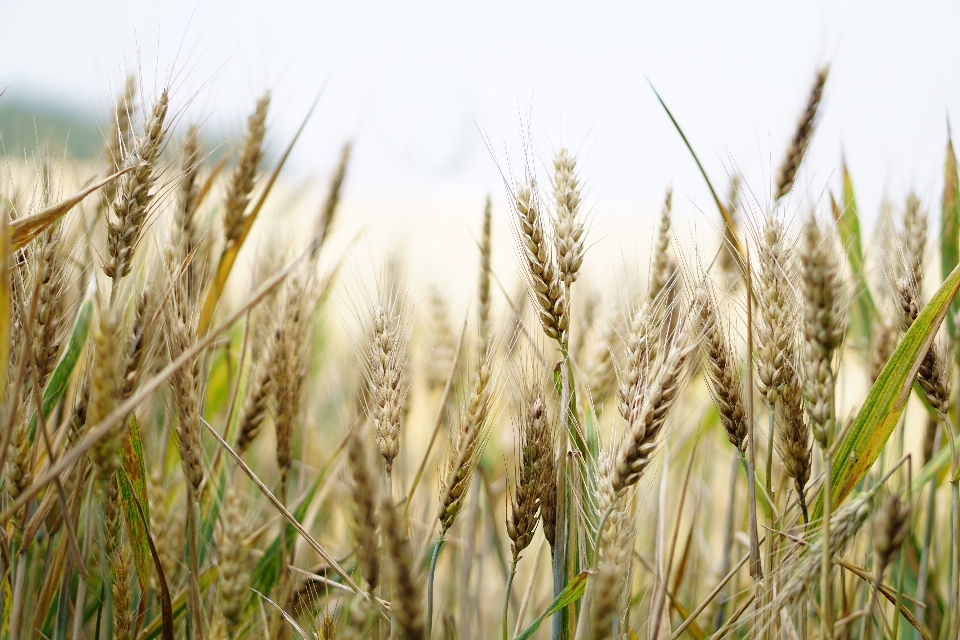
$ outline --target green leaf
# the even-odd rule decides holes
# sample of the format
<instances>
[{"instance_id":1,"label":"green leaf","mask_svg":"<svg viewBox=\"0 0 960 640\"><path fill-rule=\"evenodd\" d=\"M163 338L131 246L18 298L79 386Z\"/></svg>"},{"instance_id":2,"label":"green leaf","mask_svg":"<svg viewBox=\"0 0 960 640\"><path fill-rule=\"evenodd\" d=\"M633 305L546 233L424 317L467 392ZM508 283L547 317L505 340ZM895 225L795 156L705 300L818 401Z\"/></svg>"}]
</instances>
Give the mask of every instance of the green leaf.
<instances>
[{"instance_id":1,"label":"green leaf","mask_svg":"<svg viewBox=\"0 0 960 640\"><path fill-rule=\"evenodd\" d=\"M853 333L860 339L861 344L868 344L871 337L871 321L878 313L864 274L864 255L858 209L850 174L844 160L843 172L842 207L835 201L832 192L830 196L831 206L841 240L849 263L855 291L851 315Z\"/></svg>"},{"instance_id":2,"label":"green leaf","mask_svg":"<svg viewBox=\"0 0 960 640\"><path fill-rule=\"evenodd\" d=\"M151 562L149 544L147 540L147 530L137 510L135 494L135 488L132 482L123 469L117 469L116 474L119 490L119 494L122 506L138 580L142 593L146 593L148 572ZM140 504L147 504L144 500Z\"/></svg>"},{"instance_id":3,"label":"green leaf","mask_svg":"<svg viewBox=\"0 0 960 640\"><path fill-rule=\"evenodd\" d=\"M198 321L197 335L203 335L209 327L226 285L227 280L239 253L282 168L319 102L320 95L318 95L294 136L282 153L274 169L265 181L265 185L250 212L244 217L242 232L238 240L224 248L212 280L203 303Z\"/></svg>"},{"instance_id":4,"label":"green leaf","mask_svg":"<svg viewBox=\"0 0 960 640\"><path fill-rule=\"evenodd\" d=\"M147 579L150 563L150 553L148 534L150 520L145 468L142 443L136 418L133 414L128 421L127 436L123 444L122 453L123 468L117 471L117 477L124 516L127 526L140 588L142 593L147 592ZM135 503L139 502L140 508Z\"/></svg>"},{"instance_id":5,"label":"green leaf","mask_svg":"<svg viewBox=\"0 0 960 640\"><path fill-rule=\"evenodd\" d=\"M544 620L548 618L558 611L565 608L580 599L583 595L585 590L588 577L590 573L589 571L582 571L566 584L565 588L557 596L546 610L529 626L519 635L514 638L514 640L526 640L532 637Z\"/></svg>"},{"instance_id":6,"label":"green leaf","mask_svg":"<svg viewBox=\"0 0 960 640\"><path fill-rule=\"evenodd\" d=\"M63 355L57 364L43 393L42 404L44 415L50 415L56 405L60 400L67 387L69 380L82 352L87 339L92 318L95 288L89 287L80 308ZM35 413L31 418L29 425L29 430L31 442L35 433L37 421L37 417Z\"/></svg>"},{"instance_id":7,"label":"green leaf","mask_svg":"<svg viewBox=\"0 0 960 640\"><path fill-rule=\"evenodd\" d=\"M944 187L942 203L941 220L940 249L942 278L946 278L960 262L960 198L958 194L958 166L949 132L944 172ZM957 339L957 329L953 315L960 309L960 301L955 300L952 306L953 312L947 316L948 333L953 341Z\"/></svg>"},{"instance_id":8,"label":"green leaf","mask_svg":"<svg viewBox=\"0 0 960 640\"><path fill-rule=\"evenodd\" d=\"M132 169L126 168L81 190L71 196L36 213L19 218L10 224L10 240L14 249L20 248L34 239L88 196Z\"/></svg>"},{"instance_id":9,"label":"green leaf","mask_svg":"<svg viewBox=\"0 0 960 640\"><path fill-rule=\"evenodd\" d=\"M208 501L208 506L204 513L201 530L203 544L201 544L198 556L199 562L202 564L206 556L207 550L212 544L215 525L219 517L228 480L226 467L225 466L220 469L219 481L215 487L216 494L213 499Z\"/></svg>"},{"instance_id":10,"label":"green leaf","mask_svg":"<svg viewBox=\"0 0 960 640\"><path fill-rule=\"evenodd\" d=\"M869 392L856 418L836 450L831 485L836 506L842 503L876 461L903 413L922 360L929 349L952 301L960 288L960 266L953 270L904 336ZM820 518L823 512L822 494L813 511L813 520Z\"/></svg>"}]
</instances>

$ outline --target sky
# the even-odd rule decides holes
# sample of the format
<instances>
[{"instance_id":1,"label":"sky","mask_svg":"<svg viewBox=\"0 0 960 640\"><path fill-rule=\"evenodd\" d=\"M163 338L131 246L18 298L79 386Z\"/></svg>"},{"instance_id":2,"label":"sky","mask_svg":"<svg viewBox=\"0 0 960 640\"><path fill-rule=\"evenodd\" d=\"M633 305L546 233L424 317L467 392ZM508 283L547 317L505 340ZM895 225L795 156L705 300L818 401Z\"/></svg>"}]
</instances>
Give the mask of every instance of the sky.
<instances>
[{"instance_id":1,"label":"sky","mask_svg":"<svg viewBox=\"0 0 960 640\"><path fill-rule=\"evenodd\" d=\"M772 178L788 145L818 65L832 65L818 128L789 206L796 212L814 205L827 188L838 189L841 157L849 164L863 217L869 226L884 195L898 205L915 189L932 213L938 212L948 121L960 122L960 3L929 1L696 2L689 0L666 2L349 2L178 0L55 2L0 2L7 28L0 42L0 83L14 93L74 104L104 116L128 69L139 69L145 96L169 83L183 121L201 121L210 130L239 131L258 94L269 87L273 97L268 137L275 152L285 144L320 91L320 103L291 160L292 178L325 180L345 140L356 142L348 188L398 216L414 207L440 207L452 218L477 219L486 192L504 200L504 179L522 173L528 147L540 173L561 144L576 152L596 238L629 229L645 236L668 186L673 188L676 216L689 229L717 224L705 183L650 88L655 86L681 124L715 184L725 190L730 171L739 171L758 210L768 206Z\"/></svg>"}]
</instances>

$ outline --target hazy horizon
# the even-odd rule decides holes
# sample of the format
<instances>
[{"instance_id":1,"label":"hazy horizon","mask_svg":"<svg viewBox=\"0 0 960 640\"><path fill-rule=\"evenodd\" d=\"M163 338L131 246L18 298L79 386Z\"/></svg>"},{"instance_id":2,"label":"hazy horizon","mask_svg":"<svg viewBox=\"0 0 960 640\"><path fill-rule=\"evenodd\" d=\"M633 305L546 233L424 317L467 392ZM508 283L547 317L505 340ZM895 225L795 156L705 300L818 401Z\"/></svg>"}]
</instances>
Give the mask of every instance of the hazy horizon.
<instances>
[{"instance_id":1,"label":"hazy horizon","mask_svg":"<svg viewBox=\"0 0 960 640\"><path fill-rule=\"evenodd\" d=\"M203 1L124 3L102 0L89 3L23 3L5 8L15 28L0 44L0 82L12 95L54 100L103 117L128 69L142 68L141 85L148 96L169 79L183 120L204 121L212 132L238 131L257 94L269 87L274 94L268 139L274 151L285 143L322 87L321 103L290 163L290 177L325 179L345 139L357 141L349 188L380 196L448 198L466 203L504 192L500 171L522 162L524 129L530 122L535 154L541 159L562 143L579 152L588 203L599 221L613 227L630 211L653 215L668 185L673 185L679 219L696 225L715 214L702 178L648 85L648 77L676 115L717 186L724 189L730 169L740 170L761 207L819 64L832 63L818 130L801 174L794 208L806 206L831 186L837 190L841 152L845 153L868 224L885 193L898 205L915 188L932 213L938 209L948 116L960 117L960 46L949 32L960 17L960 8L941 1L904 6L863 2L815 3L797 7L745 1L724 7L687 2L639 7L605 3L582 10L571 4L488 4L468 7L426 2L390 6L365 2L322 5L286 0L268 4ZM36 47L37 31L27 26L44 24L43 46Z\"/></svg>"}]
</instances>

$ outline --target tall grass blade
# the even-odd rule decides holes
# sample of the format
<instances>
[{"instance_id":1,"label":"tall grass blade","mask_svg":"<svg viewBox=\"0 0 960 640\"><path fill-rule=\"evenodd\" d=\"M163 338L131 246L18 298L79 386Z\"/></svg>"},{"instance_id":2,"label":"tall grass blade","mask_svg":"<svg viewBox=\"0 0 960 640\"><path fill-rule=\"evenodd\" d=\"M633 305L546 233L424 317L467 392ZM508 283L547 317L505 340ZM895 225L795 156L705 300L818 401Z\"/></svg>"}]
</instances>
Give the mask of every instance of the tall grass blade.
<instances>
[{"instance_id":1,"label":"tall grass blade","mask_svg":"<svg viewBox=\"0 0 960 640\"><path fill-rule=\"evenodd\" d=\"M958 188L958 169L957 160L950 135L948 130L948 138L947 151L944 169L944 187L941 214L940 253L942 278L946 278L960 262L960 188ZM947 326L951 339L957 341L957 329L955 315L960 309L960 301L955 300L952 306L952 313L947 315Z\"/></svg>"},{"instance_id":2,"label":"tall grass blade","mask_svg":"<svg viewBox=\"0 0 960 640\"><path fill-rule=\"evenodd\" d=\"M271 174L266 181L262 191L249 213L245 216L243 230L237 242L228 245L221 256L214 275L203 303L198 323L197 334L202 335L208 328L218 305L233 266L241 249L281 170L319 102L320 94L314 101L297 131L281 155Z\"/></svg>"},{"instance_id":3,"label":"tall grass blade","mask_svg":"<svg viewBox=\"0 0 960 640\"><path fill-rule=\"evenodd\" d=\"M526 640L532 637L539 628L542 622L557 612L562 610L578 601L583 596L590 571L582 571L567 583L566 587L557 595L545 611L539 616L519 635L514 638L514 640Z\"/></svg>"},{"instance_id":4,"label":"tall grass blade","mask_svg":"<svg viewBox=\"0 0 960 640\"><path fill-rule=\"evenodd\" d=\"M831 208L850 268L854 286L851 316L852 334L865 346L871 338L871 322L878 314L874 300L867 284L864 272L864 255L859 215L853 184L847 165L844 160L842 169L843 183L841 201L838 205L831 192L830 198Z\"/></svg>"},{"instance_id":5,"label":"tall grass blade","mask_svg":"<svg viewBox=\"0 0 960 640\"><path fill-rule=\"evenodd\" d=\"M44 415L49 416L67 388L71 375L79 360L88 336L92 318L95 293L95 286L90 286L88 290L78 312L66 347L62 356L57 364L43 393L42 404ZM32 440L36 429L37 417L35 413L31 418L29 426L29 432ZM94 285L93 279L90 285Z\"/></svg>"},{"instance_id":6,"label":"tall grass blade","mask_svg":"<svg viewBox=\"0 0 960 640\"><path fill-rule=\"evenodd\" d=\"M834 504L839 506L852 491L876 461L902 415L921 362L932 344L938 329L943 321L954 298L960 288L960 267L953 270L904 336L869 392L855 419L837 448L833 473L830 479ZM816 504L812 518L819 519L824 511L821 497Z\"/></svg>"},{"instance_id":7,"label":"tall grass blade","mask_svg":"<svg viewBox=\"0 0 960 640\"><path fill-rule=\"evenodd\" d=\"M89 195L107 185L117 178L131 170L131 167L117 172L100 181L81 190L62 201L33 214L18 219L10 224L10 241L14 250L22 247L37 237L44 231L67 213Z\"/></svg>"}]
</instances>

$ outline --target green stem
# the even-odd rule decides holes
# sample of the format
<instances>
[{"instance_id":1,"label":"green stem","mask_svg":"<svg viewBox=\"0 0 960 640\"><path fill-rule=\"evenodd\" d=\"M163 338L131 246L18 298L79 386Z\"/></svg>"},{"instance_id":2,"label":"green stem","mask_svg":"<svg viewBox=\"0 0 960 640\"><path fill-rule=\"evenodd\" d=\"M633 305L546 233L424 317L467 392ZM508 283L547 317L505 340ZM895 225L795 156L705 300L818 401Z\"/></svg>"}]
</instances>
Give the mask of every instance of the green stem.
<instances>
[{"instance_id":1,"label":"green stem","mask_svg":"<svg viewBox=\"0 0 960 640\"><path fill-rule=\"evenodd\" d=\"M439 538L435 545L431 558L430 567L428 577L427 605L426 620L426 637L430 639L432 630L433 604L433 599L435 572L440 549L444 541L445 530L442 530Z\"/></svg>"},{"instance_id":2,"label":"green stem","mask_svg":"<svg viewBox=\"0 0 960 640\"><path fill-rule=\"evenodd\" d=\"M824 465L823 502L824 506L823 513L822 536L822 558L821 571L822 575L821 594L821 611L823 618L823 637L827 640L834 640L833 617L832 586L830 578L832 563L830 537L830 528L831 506L832 453L829 449L829 441L823 451Z\"/></svg>"},{"instance_id":3,"label":"green stem","mask_svg":"<svg viewBox=\"0 0 960 640\"><path fill-rule=\"evenodd\" d=\"M511 569L507 579L503 606L502 625L502 640L508 640L508 613L511 591L516 572L518 558L515 556L511 564Z\"/></svg>"},{"instance_id":4,"label":"green stem","mask_svg":"<svg viewBox=\"0 0 960 640\"><path fill-rule=\"evenodd\" d=\"M950 539L949 547L951 556L949 593L950 599L950 632L948 637L956 639L960 626L960 613L957 608L960 604L960 568L960 555L957 551L958 531L960 531L960 485L956 479L951 479L951 516Z\"/></svg>"},{"instance_id":5,"label":"green stem","mask_svg":"<svg viewBox=\"0 0 960 640\"><path fill-rule=\"evenodd\" d=\"M921 604L925 604L929 577L930 552L932 545L932 536L935 525L936 509L936 478L934 477L929 483L926 514L919 569L917 591L917 599ZM917 607L917 620L921 628L926 623L926 606ZM934 438L934 445L933 450L934 456L940 447L942 432L938 430ZM915 640L921 640L921 635L918 629L915 633ZM943 425L937 428L942 429Z\"/></svg>"}]
</instances>

